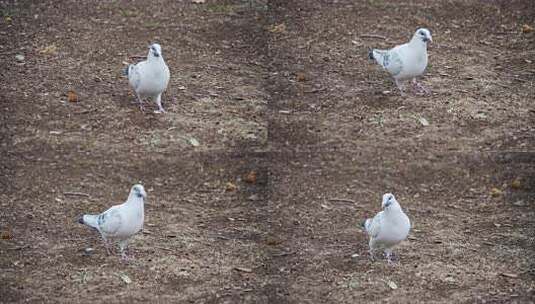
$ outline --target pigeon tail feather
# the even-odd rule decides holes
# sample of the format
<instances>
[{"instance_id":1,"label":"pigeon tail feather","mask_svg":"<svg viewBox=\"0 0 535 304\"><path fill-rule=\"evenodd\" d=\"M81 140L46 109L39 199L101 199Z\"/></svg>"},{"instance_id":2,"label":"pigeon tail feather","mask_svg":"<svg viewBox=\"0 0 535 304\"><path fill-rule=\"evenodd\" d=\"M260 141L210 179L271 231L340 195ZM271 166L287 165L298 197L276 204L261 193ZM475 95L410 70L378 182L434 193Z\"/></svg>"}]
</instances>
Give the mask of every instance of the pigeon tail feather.
<instances>
[{"instance_id":1,"label":"pigeon tail feather","mask_svg":"<svg viewBox=\"0 0 535 304\"><path fill-rule=\"evenodd\" d=\"M129 64L123 71L123 74L129 78L131 68L135 67L134 66L133 64Z\"/></svg>"},{"instance_id":2,"label":"pigeon tail feather","mask_svg":"<svg viewBox=\"0 0 535 304\"><path fill-rule=\"evenodd\" d=\"M372 219L368 218L370 219L366 219L363 223L362 225L364 229L368 232L369 230L370 224L371 226Z\"/></svg>"},{"instance_id":3,"label":"pigeon tail feather","mask_svg":"<svg viewBox=\"0 0 535 304\"><path fill-rule=\"evenodd\" d=\"M87 214L80 217L79 222L93 228L98 230L98 215L91 215Z\"/></svg>"},{"instance_id":4,"label":"pigeon tail feather","mask_svg":"<svg viewBox=\"0 0 535 304\"><path fill-rule=\"evenodd\" d=\"M370 58L375 60L378 64L384 67L385 65L385 55L388 53L385 51L374 49L370 51Z\"/></svg>"}]
</instances>

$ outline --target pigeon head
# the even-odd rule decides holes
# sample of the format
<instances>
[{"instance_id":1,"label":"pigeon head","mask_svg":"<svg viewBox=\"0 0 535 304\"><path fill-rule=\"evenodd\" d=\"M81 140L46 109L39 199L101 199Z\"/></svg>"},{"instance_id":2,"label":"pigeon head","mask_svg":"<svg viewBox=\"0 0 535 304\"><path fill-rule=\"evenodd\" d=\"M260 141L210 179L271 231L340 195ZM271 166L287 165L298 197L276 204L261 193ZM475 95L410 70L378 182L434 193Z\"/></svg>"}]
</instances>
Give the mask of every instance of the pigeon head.
<instances>
[{"instance_id":1,"label":"pigeon head","mask_svg":"<svg viewBox=\"0 0 535 304\"><path fill-rule=\"evenodd\" d=\"M155 43L149 46L149 54L150 56L159 57L161 56L161 46L159 44Z\"/></svg>"},{"instance_id":2,"label":"pigeon head","mask_svg":"<svg viewBox=\"0 0 535 304\"><path fill-rule=\"evenodd\" d=\"M137 184L132 187L131 194L138 198L146 198L147 195L144 188L141 184Z\"/></svg>"},{"instance_id":3,"label":"pigeon head","mask_svg":"<svg viewBox=\"0 0 535 304\"><path fill-rule=\"evenodd\" d=\"M383 195L382 206L383 209L386 209L393 205L395 205L397 202L393 194L389 193L387 193Z\"/></svg>"},{"instance_id":4,"label":"pigeon head","mask_svg":"<svg viewBox=\"0 0 535 304\"><path fill-rule=\"evenodd\" d=\"M424 42L425 43L432 42L432 38L431 34L429 30L425 28L419 28L415 33L413 37L414 40L415 38Z\"/></svg>"}]
</instances>

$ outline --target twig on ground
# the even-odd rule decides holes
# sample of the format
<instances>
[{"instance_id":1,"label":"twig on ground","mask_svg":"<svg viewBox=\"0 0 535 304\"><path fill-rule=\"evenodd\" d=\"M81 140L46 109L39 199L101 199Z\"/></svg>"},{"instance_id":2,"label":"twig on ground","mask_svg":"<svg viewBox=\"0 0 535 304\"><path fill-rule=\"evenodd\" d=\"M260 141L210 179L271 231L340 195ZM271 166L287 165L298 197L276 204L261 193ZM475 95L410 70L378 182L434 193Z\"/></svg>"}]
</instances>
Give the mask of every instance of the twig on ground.
<instances>
[{"instance_id":1,"label":"twig on ground","mask_svg":"<svg viewBox=\"0 0 535 304\"><path fill-rule=\"evenodd\" d=\"M73 112L73 114L85 114L97 111L97 108L93 108L95 109L89 109L82 111L77 112Z\"/></svg>"},{"instance_id":2,"label":"twig on ground","mask_svg":"<svg viewBox=\"0 0 535 304\"><path fill-rule=\"evenodd\" d=\"M241 267L234 267L233 269L236 271L248 273L251 273L253 270L249 268Z\"/></svg>"},{"instance_id":3,"label":"twig on ground","mask_svg":"<svg viewBox=\"0 0 535 304\"><path fill-rule=\"evenodd\" d=\"M360 38L373 38L386 40L387 38L385 36L373 34L364 34L360 35Z\"/></svg>"},{"instance_id":4,"label":"twig on ground","mask_svg":"<svg viewBox=\"0 0 535 304\"><path fill-rule=\"evenodd\" d=\"M271 255L274 257L282 257L295 254L297 253L294 250L293 252L291 251L289 252L283 252L276 254Z\"/></svg>"},{"instance_id":5,"label":"twig on ground","mask_svg":"<svg viewBox=\"0 0 535 304\"><path fill-rule=\"evenodd\" d=\"M155 248L167 251L172 251L170 252L174 251L173 249L165 247L154 246L154 248Z\"/></svg>"},{"instance_id":6,"label":"twig on ground","mask_svg":"<svg viewBox=\"0 0 535 304\"><path fill-rule=\"evenodd\" d=\"M358 204L354 201L349 199L337 198L330 198L332 199L328 199L328 201L333 202L345 202L347 203Z\"/></svg>"},{"instance_id":7,"label":"twig on ground","mask_svg":"<svg viewBox=\"0 0 535 304\"><path fill-rule=\"evenodd\" d=\"M63 194L66 196L79 196L90 197L90 195L86 193L78 192L64 192Z\"/></svg>"},{"instance_id":8,"label":"twig on ground","mask_svg":"<svg viewBox=\"0 0 535 304\"><path fill-rule=\"evenodd\" d=\"M305 91L303 92L305 93L314 93L321 92L326 90L326 88L316 88L311 90Z\"/></svg>"}]
</instances>

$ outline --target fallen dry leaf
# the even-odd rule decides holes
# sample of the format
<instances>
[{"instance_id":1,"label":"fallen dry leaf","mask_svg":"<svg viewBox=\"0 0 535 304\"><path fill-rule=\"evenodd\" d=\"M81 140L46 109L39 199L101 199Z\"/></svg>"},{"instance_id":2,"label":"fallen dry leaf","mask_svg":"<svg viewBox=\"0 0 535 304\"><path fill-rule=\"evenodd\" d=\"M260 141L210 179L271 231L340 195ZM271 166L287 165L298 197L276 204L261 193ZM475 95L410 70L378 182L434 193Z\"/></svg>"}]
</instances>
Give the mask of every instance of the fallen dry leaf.
<instances>
[{"instance_id":1,"label":"fallen dry leaf","mask_svg":"<svg viewBox=\"0 0 535 304\"><path fill-rule=\"evenodd\" d=\"M286 25L284 23L280 23L282 24L274 25L269 29L270 32L275 33L281 33L286 31Z\"/></svg>"},{"instance_id":2,"label":"fallen dry leaf","mask_svg":"<svg viewBox=\"0 0 535 304\"><path fill-rule=\"evenodd\" d=\"M267 239L266 242L267 245L274 246L278 245L282 243L282 240L274 238L271 238L271 237Z\"/></svg>"},{"instance_id":3,"label":"fallen dry leaf","mask_svg":"<svg viewBox=\"0 0 535 304\"><path fill-rule=\"evenodd\" d=\"M226 189L224 189L228 192L231 192L237 190L237 186L233 183L231 182L227 182L226 185Z\"/></svg>"},{"instance_id":4,"label":"fallen dry leaf","mask_svg":"<svg viewBox=\"0 0 535 304\"><path fill-rule=\"evenodd\" d=\"M499 196L503 193L502 190L501 190L497 188L492 188L490 192L491 196L493 197L497 197Z\"/></svg>"},{"instance_id":5,"label":"fallen dry leaf","mask_svg":"<svg viewBox=\"0 0 535 304\"><path fill-rule=\"evenodd\" d=\"M40 49L39 51L41 54L50 55L55 55L57 52L57 46L54 44L47 46Z\"/></svg>"},{"instance_id":6,"label":"fallen dry leaf","mask_svg":"<svg viewBox=\"0 0 535 304\"><path fill-rule=\"evenodd\" d=\"M257 177L256 172L253 170L246 175L244 179L245 181L252 184L256 183Z\"/></svg>"},{"instance_id":7,"label":"fallen dry leaf","mask_svg":"<svg viewBox=\"0 0 535 304\"><path fill-rule=\"evenodd\" d=\"M511 184L511 188L516 189L517 189L517 190L521 188L521 182L519 178L516 178Z\"/></svg>"},{"instance_id":8,"label":"fallen dry leaf","mask_svg":"<svg viewBox=\"0 0 535 304\"><path fill-rule=\"evenodd\" d=\"M524 24L522 27L522 32L525 33L529 33L534 31L534 28L527 24Z\"/></svg>"},{"instance_id":9,"label":"fallen dry leaf","mask_svg":"<svg viewBox=\"0 0 535 304\"><path fill-rule=\"evenodd\" d=\"M192 3L199 4L205 3L205 0L191 0Z\"/></svg>"},{"instance_id":10,"label":"fallen dry leaf","mask_svg":"<svg viewBox=\"0 0 535 304\"><path fill-rule=\"evenodd\" d=\"M297 78L296 76L297 81L302 82L306 81L307 79L306 75L303 73L297 73Z\"/></svg>"},{"instance_id":11,"label":"fallen dry leaf","mask_svg":"<svg viewBox=\"0 0 535 304\"><path fill-rule=\"evenodd\" d=\"M77 102L79 101L78 96L73 90L69 90L71 91L68 91L67 98L68 96L68 102Z\"/></svg>"},{"instance_id":12,"label":"fallen dry leaf","mask_svg":"<svg viewBox=\"0 0 535 304\"><path fill-rule=\"evenodd\" d=\"M2 231L0 235L0 239L7 240L13 239L12 238L12 234L8 231Z\"/></svg>"}]
</instances>

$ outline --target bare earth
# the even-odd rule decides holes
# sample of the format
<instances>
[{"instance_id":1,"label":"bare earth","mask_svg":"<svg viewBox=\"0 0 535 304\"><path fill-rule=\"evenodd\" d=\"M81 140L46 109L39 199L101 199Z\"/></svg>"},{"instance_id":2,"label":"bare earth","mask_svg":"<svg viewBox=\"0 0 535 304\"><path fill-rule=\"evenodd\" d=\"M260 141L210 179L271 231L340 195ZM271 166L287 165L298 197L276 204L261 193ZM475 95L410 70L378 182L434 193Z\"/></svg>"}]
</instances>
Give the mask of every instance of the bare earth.
<instances>
[{"instance_id":1,"label":"bare earth","mask_svg":"<svg viewBox=\"0 0 535 304\"><path fill-rule=\"evenodd\" d=\"M197 5L185 0L0 1L1 164L0 195L0 302L127 303L141 302L210 303L535 303L535 32L522 26L535 27L535 2L530 0L374 0L212 1ZM136 259L126 265L116 256L107 256L96 232L75 222L80 213L99 212L126 199L131 184L141 181L148 191L145 230L134 238L129 249ZM429 46L430 65L422 83L432 90L432 95L400 97L387 73L367 59L367 47L387 47L406 42L420 26L432 29L434 43ZM397 249L398 264L389 267L383 259L372 263L367 257L367 238L360 228L361 220L379 211L383 192L394 192L414 224L409 239ZM168 114L153 114L154 103L142 114L121 71L133 55L146 55L149 42L159 42L172 73L169 88L162 98ZM69 89L77 93L78 102L67 102ZM83 253L87 247L94 248L92 255Z\"/></svg>"}]
</instances>

